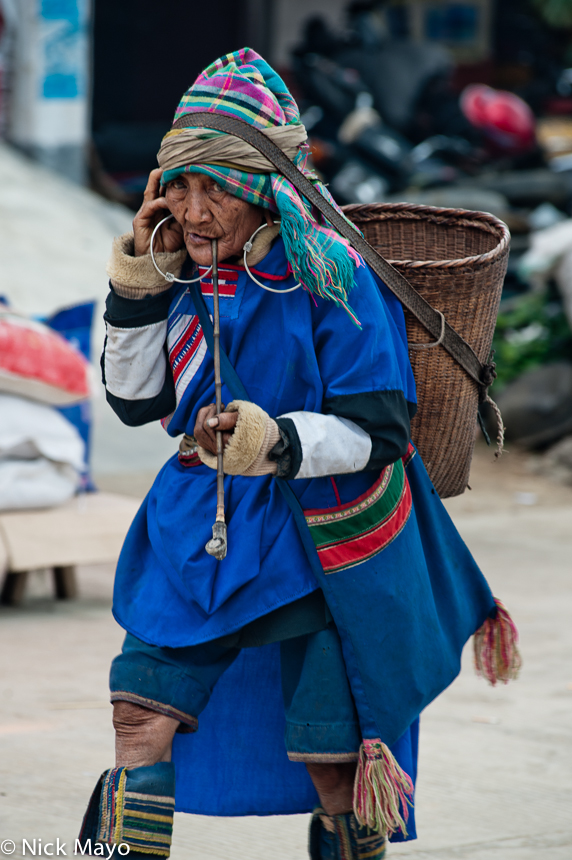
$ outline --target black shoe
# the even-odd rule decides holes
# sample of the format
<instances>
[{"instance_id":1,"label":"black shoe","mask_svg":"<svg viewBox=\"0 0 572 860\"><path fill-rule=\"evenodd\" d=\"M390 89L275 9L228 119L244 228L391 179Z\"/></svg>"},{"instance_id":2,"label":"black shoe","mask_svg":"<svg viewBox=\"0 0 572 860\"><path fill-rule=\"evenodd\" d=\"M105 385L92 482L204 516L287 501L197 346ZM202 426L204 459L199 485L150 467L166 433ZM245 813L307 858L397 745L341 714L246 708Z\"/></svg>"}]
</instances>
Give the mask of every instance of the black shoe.
<instances>
[{"instance_id":1,"label":"black shoe","mask_svg":"<svg viewBox=\"0 0 572 860\"><path fill-rule=\"evenodd\" d=\"M309 852L310 860L383 860L386 850L386 838L367 827L360 827L353 813L348 813L329 816L320 807L314 811L310 824L309 839Z\"/></svg>"}]
</instances>

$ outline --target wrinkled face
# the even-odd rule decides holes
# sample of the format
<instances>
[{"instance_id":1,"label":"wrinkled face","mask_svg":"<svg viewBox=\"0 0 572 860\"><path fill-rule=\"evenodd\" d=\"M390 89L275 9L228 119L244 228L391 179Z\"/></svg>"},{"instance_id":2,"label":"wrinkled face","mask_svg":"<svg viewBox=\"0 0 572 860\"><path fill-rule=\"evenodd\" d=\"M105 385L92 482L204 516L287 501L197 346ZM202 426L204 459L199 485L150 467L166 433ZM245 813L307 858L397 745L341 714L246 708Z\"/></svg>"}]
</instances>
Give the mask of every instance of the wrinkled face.
<instances>
[{"instance_id":1,"label":"wrinkled face","mask_svg":"<svg viewBox=\"0 0 572 860\"><path fill-rule=\"evenodd\" d=\"M233 256L242 256L244 244L252 234L266 219L263 210L226 192L211 178L203 174L184 173L167 184L165 196L170 210L183 229L185 245L191 258L197 263L208 266L212 264L211 241L214 237L218 240L218 258L220 262Z\"/></svg>"}]
</instances>

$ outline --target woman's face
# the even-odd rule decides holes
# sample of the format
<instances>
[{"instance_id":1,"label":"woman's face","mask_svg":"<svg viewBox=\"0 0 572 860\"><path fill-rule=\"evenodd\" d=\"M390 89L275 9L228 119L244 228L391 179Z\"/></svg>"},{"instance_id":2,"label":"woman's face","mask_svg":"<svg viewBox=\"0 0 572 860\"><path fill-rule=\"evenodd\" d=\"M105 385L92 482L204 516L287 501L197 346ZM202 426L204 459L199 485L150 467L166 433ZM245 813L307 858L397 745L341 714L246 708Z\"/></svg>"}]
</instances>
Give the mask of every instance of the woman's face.
<instances>
[{"instance_id":1,"label":"woman's face","mask_svg":"<svg viewBox=\"0 0 572 860\"><path fill-rule=\"evenodd\" d=\"M211 178L203 174L187 173L179 176L167 184L165 196L170 210L183 229L185 245L191 258L198 264L210 266L212 262L211 239L218 239L218 260L222 261L236 255L242 256L244 244L261 224L267 220L261 209L226 192Z\"/></svg>"}]
</instances>

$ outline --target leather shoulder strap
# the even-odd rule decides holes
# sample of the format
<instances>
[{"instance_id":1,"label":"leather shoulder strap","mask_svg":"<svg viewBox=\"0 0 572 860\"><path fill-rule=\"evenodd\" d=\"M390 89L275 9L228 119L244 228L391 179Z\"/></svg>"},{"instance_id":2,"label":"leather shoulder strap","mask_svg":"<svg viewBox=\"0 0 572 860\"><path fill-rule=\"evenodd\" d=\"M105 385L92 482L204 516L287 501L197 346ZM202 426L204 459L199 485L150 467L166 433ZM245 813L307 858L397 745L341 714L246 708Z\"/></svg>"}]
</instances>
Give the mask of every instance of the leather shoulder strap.
<instances>
[{"instance_id":1,"label":"leather shoulder strap","mask_svg":"<svg viewBox=\"0 0 572 860\"><path fill-rule=\"evenodd\" d=\"M312 205L316 207L372 268L401 302L437 340L442 334L442 316L414 288L405 277L386 261L330 204L278 146L271 141L263 132L242 120L222 114L207 112L195 112L182 116L173 124L173 128L207 127L240 137L263 154L308 200ZM492 382L490 367L481 363L471 347L446 321L442 345L474 381L485 388Z\"/></svg>"}]
</instances>

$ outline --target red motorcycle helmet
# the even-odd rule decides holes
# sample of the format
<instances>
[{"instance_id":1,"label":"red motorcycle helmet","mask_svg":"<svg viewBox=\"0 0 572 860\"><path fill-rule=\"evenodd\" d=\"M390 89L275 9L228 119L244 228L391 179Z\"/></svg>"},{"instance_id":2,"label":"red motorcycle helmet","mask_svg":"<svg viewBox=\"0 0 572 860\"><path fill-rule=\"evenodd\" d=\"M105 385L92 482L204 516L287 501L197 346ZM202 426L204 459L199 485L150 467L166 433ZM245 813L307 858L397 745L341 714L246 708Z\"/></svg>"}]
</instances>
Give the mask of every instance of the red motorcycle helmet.
<instances>
[{"instance_id":1,"label":"red motorcycle helmet","mask_svg":"<svg viewBox=\"0 0 572 860\"><path fill-rule=\"evenodd\" d=\"M496 90L484 84L472 84L465 88L460 97L461 110L468 121L475 127L482 131L494 148L505 153L520 153L532 149L535 144L535 118L530 106L519 97L508 91Z\"/></svg>"}]
</instances>

